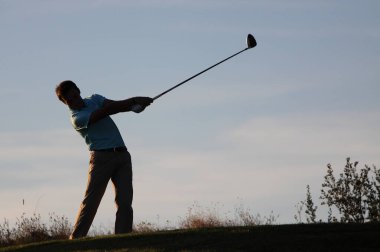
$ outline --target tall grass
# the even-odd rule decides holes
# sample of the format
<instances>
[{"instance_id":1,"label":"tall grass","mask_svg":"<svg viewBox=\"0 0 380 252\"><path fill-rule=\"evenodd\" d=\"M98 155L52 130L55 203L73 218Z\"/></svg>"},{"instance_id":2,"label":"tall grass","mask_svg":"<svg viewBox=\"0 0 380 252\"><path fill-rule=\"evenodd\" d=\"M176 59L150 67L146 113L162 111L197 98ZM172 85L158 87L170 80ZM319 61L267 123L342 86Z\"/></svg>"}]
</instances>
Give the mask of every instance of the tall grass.
<instances>
[{"instance_id":1,"label":"tall grass","mask_svg":"<svg viewBox=\"0 0 380 252\"><path fill-rule=\"evenodd\" d=\"M272 211L269 216L262 216L259 214L254 214L250 208L247 208L242 204L235 208L234 215L226 213L223 217L220 213L220 208L216 204L213 208L207 207L206 208L194 203L192 207L188 208L188 211L186 216L180 220L179 227L183 229L196 228L220 227L239 226L271 225L276 223L278 216L275 216Z\"/></svg>"},{"instance_id":2,"label":"tall grass","mask_svg":"<svg viewBox=\"0 0 380 252\"><path fill-rule=\"evenodd\" d=\"M72 226L68 220L66 216L59 216L54 213L49 214L49 220L48 225L42 222L40 214L35 213L29 217L24 213L23 213L20 218L17 218L15 225L11 227L8 220L4 219L3 223L0 226L0 246L5 246L22 244L49 240L64 239L68 238L72 230Z\"/></svg>"},{"instance_id":3,"label":"tall grass","mask_svg":"<svg viewBox=\"0 0 380 252\"><path fill-rule=\"evenodd\" d=\"M184 218L180 218L178 225L171 226L169 221L166 221L166 226L162 226L146 221L141 222L134 225L134 232L144 232L142 233L161 231L161 230L182 229L204 228L217 227L240 226L249 226L271 224L275 223L278 216L274 216L272 212L268 217L262 217L258 214L254 215L249 208L245 208L242 204L236 208L232 217L230 214L221 215L218 204L211 208L207 207L203 207L196 203L187 209L189 210ZM11 226L8 220L4 219L3 223L0 223L0 247L23 244L42 241L68 239L73 229L72 225L65 216L59 216L54 213L49 214L49 220L47 224L43 222L39 214L34 214L29 217L24 213L16 221L15 225ZM88 236L93 236L108 235L112 234L111 230L103 226L98 227L93 227Z\"/></svg>"}]
</instances>

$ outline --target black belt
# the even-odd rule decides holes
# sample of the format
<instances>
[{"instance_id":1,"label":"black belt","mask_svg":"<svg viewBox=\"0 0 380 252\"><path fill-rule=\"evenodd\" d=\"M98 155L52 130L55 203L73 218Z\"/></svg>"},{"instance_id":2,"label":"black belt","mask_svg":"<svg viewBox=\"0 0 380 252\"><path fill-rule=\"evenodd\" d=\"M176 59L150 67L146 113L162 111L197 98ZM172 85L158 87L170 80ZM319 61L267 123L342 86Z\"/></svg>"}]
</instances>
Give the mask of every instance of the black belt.
<instances>
[{"instance_id":1,"label":"black belt","mask_svg":"<svg viewBox=\"0 0 380 252\"><path fill-rule=\"evenodd\" d=\"M101 152L123 152L127 151L127 148L124 146L120 147L118 147L106 149L94 150L92 151Z\"/></svg>"}]
</instances>

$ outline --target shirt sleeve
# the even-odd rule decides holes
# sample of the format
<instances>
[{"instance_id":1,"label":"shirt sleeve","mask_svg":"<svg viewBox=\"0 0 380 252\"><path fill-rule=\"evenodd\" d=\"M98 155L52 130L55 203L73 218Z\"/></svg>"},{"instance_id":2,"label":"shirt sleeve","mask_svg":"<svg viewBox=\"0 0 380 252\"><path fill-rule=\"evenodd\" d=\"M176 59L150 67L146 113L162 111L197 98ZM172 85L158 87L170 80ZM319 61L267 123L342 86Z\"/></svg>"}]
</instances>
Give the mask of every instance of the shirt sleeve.
<instances>
[{"instance_id":1,"label":"shirt sleeve","mask_svg":"<svg viewBox=\"0 0 380 252\"><path fill-rule=\"evenodd\" d=\"M104 102L106 98L104 96L97 94L95 94L91 96L91 100L95 102L98 105L96 106L102 107Z\"/></svg>"},{"instance_id":2,"label":"shirt sleeve","mask_svg":"<svg viewBox=\"0 0 380 252\"><path fill-rule=\"evenodd\" d=\"M87 128L88 126L89 121L91 113L88 111L82 111L72 116L71 120L72 122L73 127L74 125L75 130L81 130Z\"/></svg>"},{"instance_id":3,"label":"shirt sleeve","mask_svg":"<svg viewBox=\"0 0 380 252\"><path fill-rule=\"evenodd\" d=\"M106 98L98 94L94 94L89 98L85 98L89 100L88 101L86 107L86 108L80 110L72 114L71 120L73 127L77 130L87 129L89 122L92 112L102 107L104 102Z\"/></svg>"}]
</instances>

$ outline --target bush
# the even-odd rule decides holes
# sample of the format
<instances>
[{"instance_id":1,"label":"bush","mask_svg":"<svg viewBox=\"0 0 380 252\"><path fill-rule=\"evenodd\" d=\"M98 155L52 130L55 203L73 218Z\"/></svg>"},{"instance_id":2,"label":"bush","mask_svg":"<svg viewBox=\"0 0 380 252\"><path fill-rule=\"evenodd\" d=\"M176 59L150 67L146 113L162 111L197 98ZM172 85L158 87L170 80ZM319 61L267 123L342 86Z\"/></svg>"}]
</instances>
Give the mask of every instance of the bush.
<instances>
[{"instance_id":1,"label":"bush","mask_svg":"<svg viewBox=\"0 0 380 252\"><path fill-rule=\"evenodd\" d=\"M42 223L40 214L34 214L30 217L27 217L25 213L23 213L20 218L17 218L15 225L11 228L7 219L4 220L3 224L0 224L0 246L5 246L23 244L27 243L44 241L49 240L64 239L68 238L71 232L72 228L66 217L63 216L61 217L53 213L49 214L49 220L50 226Z\"/></svg>"},{"instance_id":2,"label":"bush","mask_svg":"<svg viewBox=\"0 0 380 252\"><path fill-rule=\"evenodd\" d=\"M214 209L206 208L206 210L201 208L198 204L195 203L192 207L188 208L188 212L186 217L184 219L180 220L179 226L184 229L195 228L220 227L225 225L222 220L222 219L218 214L215 208Z\"/></svg>"},{"instance_id":3,"label":"bush","mask_svg":"<svg viewBox=\"0 0 380 252\"><path fill-rule=\"evenodd\" d=\"M275 224L277 220L278 216L274 216L273 212L268 216L261 217L261 215L259 214L254 215L250 209L245 207L241 204L235 208L235 217L233 218L226 216L224 218L220 216L219 212L217 207L212 208L203 208L196 203L188 209L188 213L185 218L180 220L179 227L184 229L195 228L225 227L232 226L245 226L266 225Z\"/></svg>"},{"instance_id":4,"label":"bush","mask_svg":"<svg viewBox=\"0 0 380 252\"><path fill-rule=\"evenodd\" d=\"M327 168L327 173L324 177L324 181L322 185L320 200L322 200L321 205L328 205L328 222L353 222L357 223L372 222L380 222L380 171L375 166L371 167L366 164L363 169L357 170L358 162L351 163L350 158L347 158L343 173L339 174L339 177L335 177L332 166L328 163ZM307 206L305 212L308 222L315 222L316 214L315 216L316 208L311 198L309 185L307 185L307 199L305 203L301 201L301 205ZM339 213L338 217L333 216L333 211L332 207Z\"/></svg>"},{"instance_id":5,"label":"bush","mask_svg":"<svg viewBox=\"0 0 380 252\"><path fill-rule=\"evenodd\" d=\"M135 225L134 226L133 231L139 233L146 233L159 231L160 229L157 225L150 222L144 221L143 221Z\"/></svg>"},{"instance_id":6,"label":"bush","mask_svg":"<svg viewBox=\"0 0 380 252\"><path fill-rule=\"evenodd\" d=\"M178 228L186 229L197 228L222 227L233 226L249 226L271 224L275 223L278 216L274 216L272 212L268 217L262 217L258 214L254 215L250 209L245 207L241 204L235 210L234 218L226 217L221 217L217 208L202 208L196 203L188 209L188 213L186 217L180 220L178 226L170 228L169 221L166 221L166 227L162 227L157 224L145 221L135 224L133 228L134 232L153 232ZM48 224L43 223L39 214L34 214L29 217L24 213L18 218L12 228L6 218L0 226L0 247L52 240L57 240L68 239L73 229L72 225L65 216L59 216L53 213L49 215L49 219ZM92 226L90 231L89 236L93 236L108 235L112 234L111 229L102 226L96 227Z\"/></svg>"}]
</instances>

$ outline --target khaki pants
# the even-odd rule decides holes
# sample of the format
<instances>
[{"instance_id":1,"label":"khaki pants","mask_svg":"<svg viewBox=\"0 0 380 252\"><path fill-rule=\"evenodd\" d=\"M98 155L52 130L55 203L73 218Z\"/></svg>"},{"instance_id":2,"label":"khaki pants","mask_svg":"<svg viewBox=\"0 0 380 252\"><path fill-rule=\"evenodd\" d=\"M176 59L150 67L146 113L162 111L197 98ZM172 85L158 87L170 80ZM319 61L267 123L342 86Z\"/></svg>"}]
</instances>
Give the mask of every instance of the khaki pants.
<instances>
[{"instance_id":1,"label":"khaki pants","mask_svg":"<svg viewBox=\"0 0 380 252\"><path fill-rule=\"evenodd\" d=\"M115 194L115 201L117 210L116 214L115 229L115 234L132 232L133 216L132 201L133 197L132 176L132 170L131 157L128 151L120 152L103 152L97 151L91 152L87 187L84 198L81 204L74 228L74 230L70 237L71 239L83 237L87 235L107 186L110 178L114 186Z\"/></svg>"}]
</instances>

